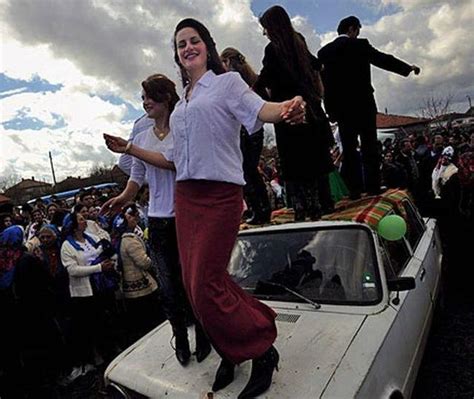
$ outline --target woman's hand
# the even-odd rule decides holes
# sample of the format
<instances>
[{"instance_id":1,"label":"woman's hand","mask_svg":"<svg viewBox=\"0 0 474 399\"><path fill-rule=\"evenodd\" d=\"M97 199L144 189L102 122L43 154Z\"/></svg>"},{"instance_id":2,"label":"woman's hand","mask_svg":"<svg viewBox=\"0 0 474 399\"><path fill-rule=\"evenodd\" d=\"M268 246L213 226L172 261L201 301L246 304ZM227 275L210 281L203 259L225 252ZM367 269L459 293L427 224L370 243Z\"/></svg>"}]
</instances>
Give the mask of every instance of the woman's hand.
<instances>
[{"instance_id":1,"label":"woman's hand","mask_svg":"<svg viewBox=\"0 0 474 399\"><path fill-rule=\"evenodd\" d=\"M112 198L105 202L101 208L99 213L102 215L106 215L107 216L116 214L121 211L122 207L128 202L127 199L119 195L119 196Z\"/></svg>"},{"instance_id":2,"label":"woman's hand","mask_svg":"<svg viewBox=\"0 0 474 399\"><path fill-rule=\"evenodd\" d=\"M107 259L102 262L101 263L101 268L102 272L105 272L114 270L115 263L114 261L110 259Z\"/></svg>"},{"instance_id":3,"label":"woman's hand","mask_svg":"<svg viewBox=\"0 0 474 399\"><path fill-rule=\"evenodd\" d=\"M107 148L113 152L118 153L125 153L128 142L128 141L120 137L116 136L114 136L104 133L103 135Z\"/></svg>"},{"instance_id":4,"label":"woman's hand","mask_svg":"<svg viewBox=\"0 0 474 399\"><path fill-rule=\"evenodd\" d=\"M306 111L306 103L301 96L296 96L292 99L281 103L281 111L280 116L284 121L293 125L295 124L306 123L306 117L305 119Z\"/></svg>"}]
</instances>

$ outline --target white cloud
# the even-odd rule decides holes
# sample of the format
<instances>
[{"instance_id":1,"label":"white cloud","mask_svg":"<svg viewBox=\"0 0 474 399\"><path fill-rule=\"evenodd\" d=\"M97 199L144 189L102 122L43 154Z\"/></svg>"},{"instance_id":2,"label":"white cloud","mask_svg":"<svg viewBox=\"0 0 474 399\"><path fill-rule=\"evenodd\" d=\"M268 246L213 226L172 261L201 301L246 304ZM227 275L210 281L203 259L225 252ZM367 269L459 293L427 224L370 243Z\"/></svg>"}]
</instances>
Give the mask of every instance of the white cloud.
<instances>
[{"instance_id":1,"label":"white cloud","mask_svg":"<svg viewBox=\"0 0 474 399\"><path fill-rule=\"evenodd\" d=\"M22 93L23 92L27 90L27 87L22 87L16 89L8 90L0 92L0 96L4 97L9 96L16 94Z\"/></svg>"},{"instance_id":2,"label":"white cloud","mask_svg":"<svg viewBox=\"0 0 474 399\"><path fill-rule=\"evenodd\" d=\"M94 163L110 164L115 161L117 157L109 152L103 144L100 131L87 133L70 131L66 129L57 129L25 130L15 133L11 131L6 132L4 128L0 128L0 145L3 155L3 160L0 166L0 176L4 176L11 172L12 168L25 177L35 176L41 180L52 181L48 154L51 150L55 166L57 179L60 180L68 176L86 176ZM124 137L131 126L122 126L119 130L113 132Z\"/></svg>"},{"instance_id":3,"label":"white cloud","mask_svg":"<svg viewBox=\"0 0 474 399\"><path fill-rule=\"evenodd\" d=\"M50 180L48 151L55 153L56 175L59 180L70 175L86 175L93 163L103 163L108 164L117 158L107 151L103 142L102 133L107 132L127 137L131 128L131 124L126 125L121 122L126 112L125 105L114 105L95 96L91 96L65 87L55 92L39 93L23 93L5 98L1 100L2 112L2 122L13 120L23 114L45 126L38 130L16 130L3 128L0 132L0 144L4 161L0 166L0 176L8 173L9 165L14 165L17 171L21 171L25 176L34 176ZM64 127L52 129L57 122L57 115L64 120Z\"/></svg>"},{"instance_id":4,"label":"white cloud","mask_svg":"<svg viewBox=\"0 0 474 399\"><path fill-rule=\"evenodd\" d=\"M375 46L408 62L418 65L422 68L422 73L416 77L411 75L407 79L374 69L374 82L376 89L378 103L380 108L388 107L389 111L401 113L416 113L424 98L435 93L442 96L453 93L458 104L458 110L464 111L468 108L464 100L466 95L474 92L474 73L472 67L474 63L474 47L469 39L471 27L474 23L474 8L470 0L461 0L449 3L433 1L427 2L421 0L406 2L401 0L397 3L406 8L399 13L381 18L374 26L363 27L363 31Z\"/></svg>"},{"instance_id":5,"label":"white cloud","mask_svg":"<svg viewBox=\"0 0 474 399\"><path fill-rule=\"evenodd\" d=\"M373 67L373 84L375 88L378 107L382 112L386 107L390 113L407 114L416 114L424 99L432 95L443 96L454 93L455 109L464 112L467 108L466 95L474 92L474 47L470 41L471 27L474 23L474 7L471 0L459 0L451 2L432 0L382 0L381 5L395 4L402 9L397 13L385 16L372 25L363 25L360 37L367 37L373 46L384 52L391 54L411 64L421 66L422 72L419 76L410 75L408 79ZM328 32L320 36L322 43L326 44L337 36L336 32Z\"/></svg>"}]
</instances>

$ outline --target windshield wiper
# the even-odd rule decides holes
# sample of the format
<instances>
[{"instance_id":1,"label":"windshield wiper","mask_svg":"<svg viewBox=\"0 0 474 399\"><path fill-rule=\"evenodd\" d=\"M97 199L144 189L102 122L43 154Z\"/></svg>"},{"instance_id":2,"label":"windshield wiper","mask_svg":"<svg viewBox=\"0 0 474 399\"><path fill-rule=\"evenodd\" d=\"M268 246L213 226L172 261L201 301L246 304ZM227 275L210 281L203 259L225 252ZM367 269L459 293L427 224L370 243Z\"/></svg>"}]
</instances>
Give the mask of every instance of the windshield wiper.
<instances>
[{"instance_id":1,"label":"windshield wiper","mask_svg":"<svg viewBox=\"0 0 474 399\"><path fill-rule=\"evenodd\" d=\"M279 287L299 298L312 305L316 309L320 309L321 305L319 303L315 302L308 298L280 283L276 283L268 281L263 281L264 284L267 284L273 286Z\"/></svg>"}]
</instances>

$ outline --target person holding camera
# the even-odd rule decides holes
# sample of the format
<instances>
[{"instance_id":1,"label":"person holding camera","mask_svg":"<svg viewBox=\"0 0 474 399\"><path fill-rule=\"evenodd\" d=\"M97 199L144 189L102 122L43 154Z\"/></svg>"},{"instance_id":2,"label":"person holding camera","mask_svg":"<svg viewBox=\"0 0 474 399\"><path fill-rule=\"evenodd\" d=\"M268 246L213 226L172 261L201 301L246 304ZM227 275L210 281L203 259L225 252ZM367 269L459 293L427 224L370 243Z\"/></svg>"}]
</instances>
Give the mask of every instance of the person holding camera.
<instances>
[{"instance_id":1,"label":"person holding camera","mask_svg":"<svg viewBox=\"0 0 474 399\"><path fill-rule=\"evenodd\" d=\"M99 353L105 361L110 360L112 355L111 342L107 336L107 310L115 303L114 290L100 291L95 283L100 281L97 277L104 277L115 273L116 260L112 252L100 258L100 262L97 261L103 251L104 243L99 243L97 238L86 233L87 221L81 213L73 212L65 216L63 224L63 231L65 239L61 247L61 261L69 276L69 289L71 297L72 331L71 344L73 369L65 379L65 383L69 383L81 376L94 369L93 363L94 357L94 348L97 347Z\"/></svg>"}]
</instances>

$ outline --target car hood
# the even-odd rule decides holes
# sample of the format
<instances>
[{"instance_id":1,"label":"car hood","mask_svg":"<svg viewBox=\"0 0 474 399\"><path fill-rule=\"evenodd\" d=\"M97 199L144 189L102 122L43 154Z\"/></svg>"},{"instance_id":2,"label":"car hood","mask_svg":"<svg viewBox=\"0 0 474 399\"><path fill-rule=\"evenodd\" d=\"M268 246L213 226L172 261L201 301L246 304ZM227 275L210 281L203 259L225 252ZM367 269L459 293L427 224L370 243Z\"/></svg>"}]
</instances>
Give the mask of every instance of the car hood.
<instances>
[{"instance_id":1,"label":"car hood","mask_svg":"<svg viewBox=\"0 0 474 399\"><path fill-rule=\"evenodd\" d=\"M289 398L311 397L316 398L321 396L328 382L360 327L366 316L362 315L327 313L320 311L279 311L277 318L278 337L275 345L280 354L280 369L274 376L272 385L268 393L268 397ZM214 350L204 362L198 364L193 356L188 367L179 366L170 343L172 336L170 323L164 323L126 350L110 364L105 374L107 380L114 382L151 398L161 398L166 396L172 398L200 398L207 397L206 393L210 391L220 359ZM248 381L252 363L248 361L236 368L235 381L226 388L214 394L214 398L235 398ZM191 348L194 348L194 335L190 328Z\"/></svg>"}]
</instances>

